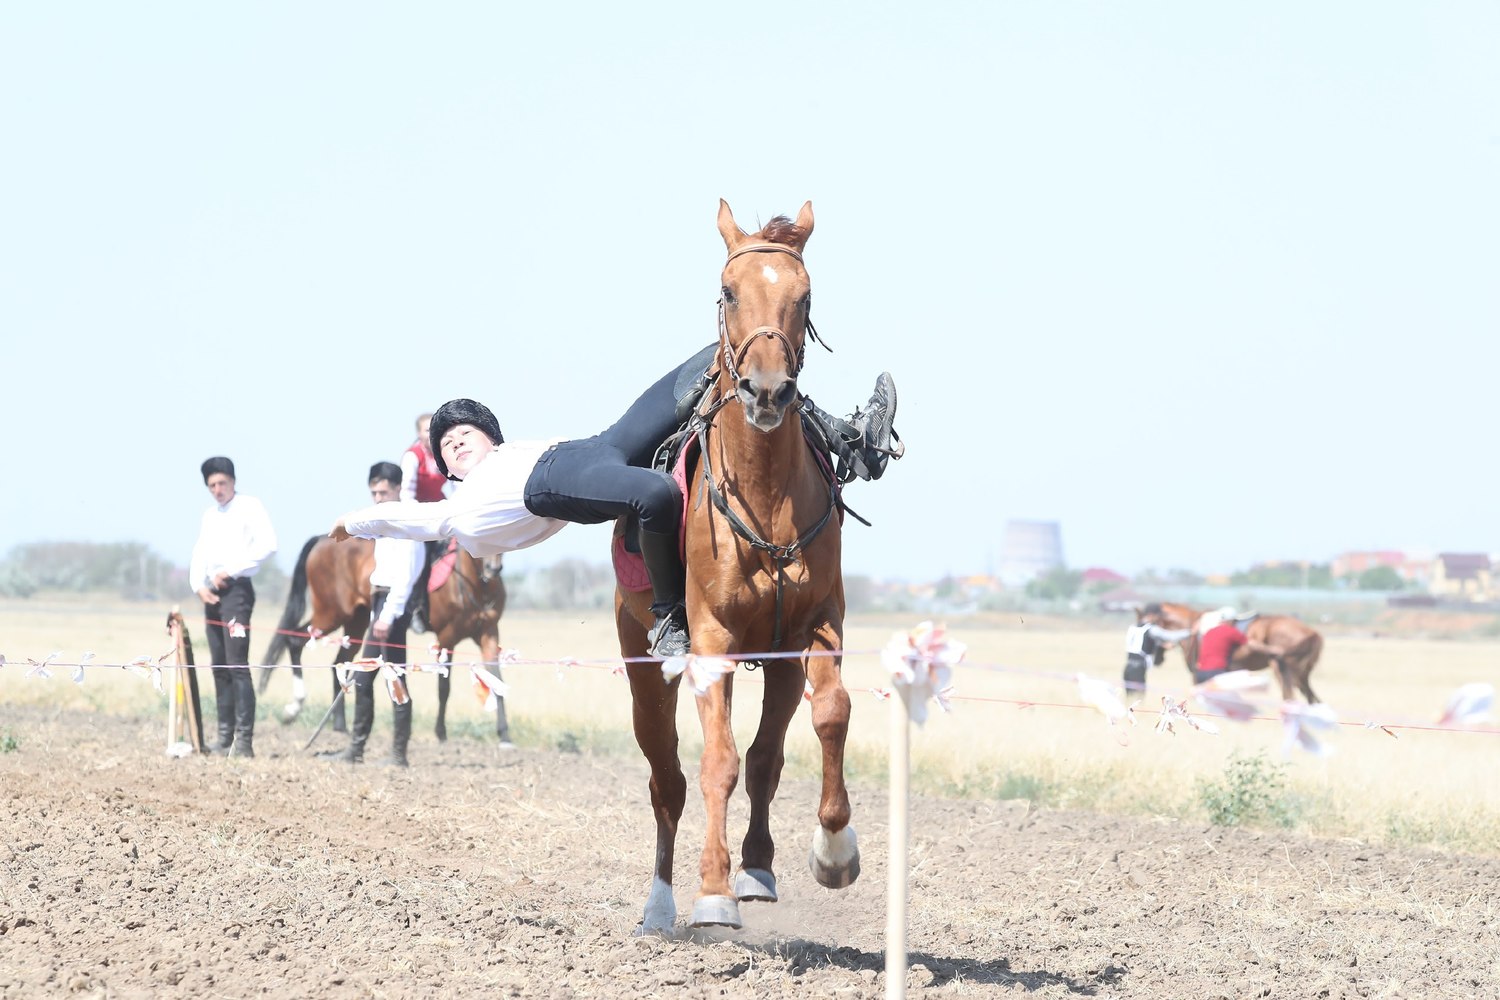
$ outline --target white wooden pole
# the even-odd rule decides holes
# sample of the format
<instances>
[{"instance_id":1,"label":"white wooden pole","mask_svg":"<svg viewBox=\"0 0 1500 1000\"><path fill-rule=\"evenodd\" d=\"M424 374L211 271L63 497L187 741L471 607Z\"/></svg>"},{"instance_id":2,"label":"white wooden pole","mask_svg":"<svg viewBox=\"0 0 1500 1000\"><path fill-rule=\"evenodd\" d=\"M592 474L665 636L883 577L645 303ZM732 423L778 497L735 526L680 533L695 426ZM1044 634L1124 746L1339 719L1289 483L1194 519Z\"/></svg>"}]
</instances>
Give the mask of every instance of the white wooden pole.
<instances>
[{"instance_id":1,"label":"white wooden pole","mask_svg":"<svg viewBox=\"0 0 1500 1000\"><path fill-rule=\"evenodd\" d=\"M887 1000L904 1000L906 993L907 963L907 910L909 822L910 718L904 687L890 698L889 850L885 971Z\"/></svg>"}]
</instances>

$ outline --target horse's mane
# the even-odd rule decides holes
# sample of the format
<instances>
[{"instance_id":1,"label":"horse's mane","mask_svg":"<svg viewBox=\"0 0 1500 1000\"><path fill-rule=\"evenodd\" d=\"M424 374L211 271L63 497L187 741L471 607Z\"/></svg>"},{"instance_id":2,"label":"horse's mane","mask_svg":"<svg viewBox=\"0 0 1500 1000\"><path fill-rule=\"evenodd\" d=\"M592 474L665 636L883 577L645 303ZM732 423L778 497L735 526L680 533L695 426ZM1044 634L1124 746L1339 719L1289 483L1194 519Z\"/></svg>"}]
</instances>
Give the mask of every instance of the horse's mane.
<instances>
[{"instance_id":1,"label":"horse's mane","mask_svg":"<svg viewBox=\"0 0 1500 1000\"><path fill-rule=\"evenodd\" d=\"M790 246L794 246L806 241L807 234L789 218L783 215L778 215L770 220L757 235L761 239L767 242Z\"/></svg>"}]
</instances>

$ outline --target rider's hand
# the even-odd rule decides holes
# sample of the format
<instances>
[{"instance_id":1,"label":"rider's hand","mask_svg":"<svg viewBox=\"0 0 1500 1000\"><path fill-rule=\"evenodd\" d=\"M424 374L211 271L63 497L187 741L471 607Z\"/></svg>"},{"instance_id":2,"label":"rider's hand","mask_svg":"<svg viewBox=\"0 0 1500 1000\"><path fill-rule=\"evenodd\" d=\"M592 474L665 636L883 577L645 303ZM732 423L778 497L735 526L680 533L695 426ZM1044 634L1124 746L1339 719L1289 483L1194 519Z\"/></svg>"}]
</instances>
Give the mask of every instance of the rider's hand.
<instances>
[{"instance_id":1,"label":"rider's hand","mask_svg":"<svg viewBox=\"0 0 1500 1000\"><path fill-rule=\"evenodd\" d=\"M352 537L345 527L342 516L335 523L329 533L329 537L333 538L337 541L345 541Z\"/></svg>"}]
</instances>

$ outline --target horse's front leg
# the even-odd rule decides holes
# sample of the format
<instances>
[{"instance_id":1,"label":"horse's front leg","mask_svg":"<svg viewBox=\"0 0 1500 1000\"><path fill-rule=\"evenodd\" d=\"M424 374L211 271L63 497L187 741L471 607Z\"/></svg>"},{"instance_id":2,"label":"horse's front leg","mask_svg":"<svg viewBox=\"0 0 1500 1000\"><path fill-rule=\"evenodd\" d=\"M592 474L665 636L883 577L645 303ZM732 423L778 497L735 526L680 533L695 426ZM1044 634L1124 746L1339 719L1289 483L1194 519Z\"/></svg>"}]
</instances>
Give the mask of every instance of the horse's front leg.
<instances>
[{"instance_id":1,"label":"horse's front leg","mask_svg":"<svg viewBox=\"0 0 1500 1000\"><path fill-rule=\"evenodd\" d=\"M739 900L774 901L778 899L773 865L775 850L770 828L771 803L777 791L784 763L784 746L787 729L803 699L805 674L796 662L778 660L767 663L763 671L765 687L760 724L755 737L745 756L746 789L750 802L750 817L742 849L741 868L735 879L735 894Z\"/></svg>"},{"instance_id":2,"label":"horse's front leg","mask_svg":"<svg viewBox=\"0 0 1500 1000\"><path fill-rule=\"evenodd\" d=\"M854 829L850 826L851 808L844 776L844 754L851 712L851 702L841 677L841 658L836 655L809 655L803 663L812 687L812 722L822 748L822 788L818 812L819 826L815 829L809 859L810 868L816 880L826 888L844 888L853 883L860 873L859 852ZM841 628L830 622L819 629L809 653L828 653L842 647Z\"/></svg>"},{"instance_id":3,"label":"horse's front leg","mask_svg":"<svg viewBox=\"0 0 1500 1000\"><path fill-rule=\"evenodd\" d=\"M730 862L727 840L727 809L729 799L738 783L739 757L731 725L732 688L734 678L732 673L714 682L705 694L696 699L704 743L700 772L700 785L705 805L705 841L700 865L701 885L693 910L692 925L742 927L737 900L732 893L729 876ZM715 655L728 651L721 648Z\"/></svg>"}]
</instances>

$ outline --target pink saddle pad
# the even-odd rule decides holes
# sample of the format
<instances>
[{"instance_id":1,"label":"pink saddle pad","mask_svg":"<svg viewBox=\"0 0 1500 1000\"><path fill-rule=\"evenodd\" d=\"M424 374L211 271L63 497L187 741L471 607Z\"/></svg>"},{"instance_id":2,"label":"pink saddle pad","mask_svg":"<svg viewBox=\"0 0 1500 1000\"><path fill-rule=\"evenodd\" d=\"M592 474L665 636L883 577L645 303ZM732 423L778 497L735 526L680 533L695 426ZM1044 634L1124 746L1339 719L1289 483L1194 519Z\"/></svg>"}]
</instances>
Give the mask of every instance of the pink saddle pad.
<instances>
[{"instance_id":1,"label":"pink saddle pad","mask_svg":"<svg viewBox=\"0 0 1500 1000\"><path fill-rule=\"evenodd\" d=\"M612 561L620 588L628 592L643 592L650 589L650 581L642 555L626 550L624 537L618 534L613 538L611 550ZM672 477L683 497L687 497L687 459L698 443L697 435L693 434L680 450L672 471ZM687 506L684 501L679 529L679 544L681 553L685 556L685 530Z\"/></svg>"},{"instance_id":2,"label":"pink saddle pad","mask_svg":"<svg viewBox=\"0 0 1500 1000\"><path fill-rule=\"evenodd\" d=\"M451 575L456 564L458 549L456 540L451 540L445 554L435 561L431 567L428 583L428 593L437 592L447 581Z\"/></svg>"}]
</instances>

